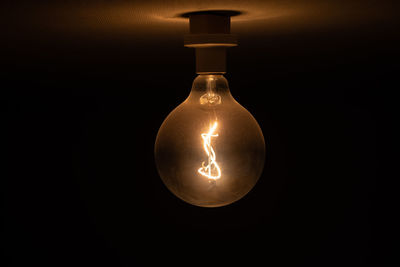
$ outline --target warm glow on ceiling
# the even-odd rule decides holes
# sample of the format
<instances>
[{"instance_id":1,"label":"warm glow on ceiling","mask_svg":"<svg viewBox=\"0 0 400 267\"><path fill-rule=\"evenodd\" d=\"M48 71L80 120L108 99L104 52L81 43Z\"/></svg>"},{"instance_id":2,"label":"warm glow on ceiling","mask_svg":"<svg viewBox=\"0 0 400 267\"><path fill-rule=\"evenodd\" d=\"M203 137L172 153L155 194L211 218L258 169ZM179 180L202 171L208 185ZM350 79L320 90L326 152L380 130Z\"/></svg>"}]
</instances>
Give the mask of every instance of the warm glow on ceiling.
<instances>
[{"instance_id":1,"label":"warm glow on ceiling","mask_svg":"<svg viewBox=\"0 0 400 267\"><path fill-rule=\"evenodd\" d=\"M362 1L354 0L345 1L329 0L324 1L310 0L289 1L257 0L240 1L228 0L181 0L167 1L157 0L135 1L102 1L98 0L86 1L66 1L56 0L38 3L34 1L20 5L10 2L7 8L3 8L0 15L9 22L21 25L20 18L25 21L21 27L26 28L27 23L30 28L35 27L44 33L49 32L68 34L79 34L83 37L93 35L99 35L106 38L117 35L130 36L139 40L154 39L160 40L159 36L172 39L181 38L183 33L187 32L187 19L179 16L184 13L197 11L216 10L231 10L241 12L240 15L232 17L232 32L242 36L257 36L273 33L300 32L306 30L328 30L332 27L343 28L353 25L363 25L367 23L384 21L391 17L395 17L394 13L396 9L386 1L377 1L366 0Z\"/></svg>"}]
</instances>

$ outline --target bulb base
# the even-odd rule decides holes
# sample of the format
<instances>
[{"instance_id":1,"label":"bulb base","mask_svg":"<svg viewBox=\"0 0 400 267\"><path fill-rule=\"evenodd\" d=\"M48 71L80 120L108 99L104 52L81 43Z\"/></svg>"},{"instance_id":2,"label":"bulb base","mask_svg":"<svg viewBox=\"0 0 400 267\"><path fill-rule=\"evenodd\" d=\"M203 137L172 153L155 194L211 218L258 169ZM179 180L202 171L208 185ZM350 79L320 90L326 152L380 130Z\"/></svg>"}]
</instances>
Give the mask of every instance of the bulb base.
<instances>
[{"instance_id":1,"label":"bulb base","mask_svg":"<svg viewBox=\"0 0 400 267\"><path fill-rule=\"evenodd\" d=\"M205 74L218 73L222 74L226 73L226 47L208 47L206 48L196 48L196 73L201 74Z\"/></svg>"}]
</instances>

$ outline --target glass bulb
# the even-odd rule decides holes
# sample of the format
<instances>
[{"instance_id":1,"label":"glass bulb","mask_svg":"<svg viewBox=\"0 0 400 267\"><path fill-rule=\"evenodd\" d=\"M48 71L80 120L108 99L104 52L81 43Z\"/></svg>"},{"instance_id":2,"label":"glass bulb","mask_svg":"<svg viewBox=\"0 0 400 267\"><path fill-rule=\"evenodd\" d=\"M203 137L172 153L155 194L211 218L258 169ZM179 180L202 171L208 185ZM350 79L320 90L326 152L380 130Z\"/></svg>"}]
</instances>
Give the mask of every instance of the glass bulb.
<instances>
[{"instance_id":1,"label":"glass bulb","mask_svg":"<svg viewBox=\"0 0 400 267\"><path fill-rule=\"evenodd\" d=\"M262 131L253 116L232 97L226 80L223 75L218 74L214 75L200 75L195 78L191 91L187 99L170 113L160 127L155 144L155 158L158 171L163 181L169 190L178 197L191 204L204 207L217 207L227 205L238 200L248 193L256 183L263 169L265 156L265 145Z\"/></svg>"}]
</instances>

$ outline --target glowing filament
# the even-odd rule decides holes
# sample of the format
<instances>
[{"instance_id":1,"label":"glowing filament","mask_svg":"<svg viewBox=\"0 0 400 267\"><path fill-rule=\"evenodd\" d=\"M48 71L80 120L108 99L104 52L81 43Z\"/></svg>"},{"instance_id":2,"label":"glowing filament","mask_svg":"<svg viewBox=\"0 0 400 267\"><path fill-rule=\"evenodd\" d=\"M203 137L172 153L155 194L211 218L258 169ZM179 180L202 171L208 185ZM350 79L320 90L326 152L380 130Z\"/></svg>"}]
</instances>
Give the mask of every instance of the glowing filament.
<instances>
[{"instance_id":1,"label":"glowing filament","mask_svg":"<svg viewBox=\"0 0 400 267\"><path fill-rule=\"evenodd\" d=\"M208 165L204 162L202 163L202 167L198 169L198 172L203 175L209 178L209 179L213 179L215 180L220 178L221 176L221 171L216 161L216 157L215 152L212 146L211 145L211 137L217 137L218 135L219 134L214 134L215 129L216 131L217 126L217 122L215 122L213 126L210 129L208 133L202 133L201 136L203 140L203 146L206 153L208 157Z\"/></svg>"}]
</instances>

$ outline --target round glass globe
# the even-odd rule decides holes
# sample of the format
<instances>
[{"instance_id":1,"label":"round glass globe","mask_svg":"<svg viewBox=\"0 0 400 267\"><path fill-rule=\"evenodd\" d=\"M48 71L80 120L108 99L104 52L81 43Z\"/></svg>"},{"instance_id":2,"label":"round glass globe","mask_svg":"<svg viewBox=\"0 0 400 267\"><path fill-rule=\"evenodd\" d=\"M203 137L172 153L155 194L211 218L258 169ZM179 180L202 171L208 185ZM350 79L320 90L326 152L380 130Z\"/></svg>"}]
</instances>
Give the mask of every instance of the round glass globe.
<instances>
[{"instance_id":1,"label":"round glass globe","mask_svg":"<svg viewBox=\"0 0 400 267\"><path fill-rule=\"evenodd\" d=\"M240 199L253 188L260 176L264 165L265 155L265 145L262 131L253 116L232 97L226 80L223 76L219 75L198 75L194 81L191 92L187 99L170 113L160 127L155 144L155 159L158 171L164 183L171 192L181 199L193 205L204 207L217 207L227 205Z\"/></svg>"}]
</instances>

